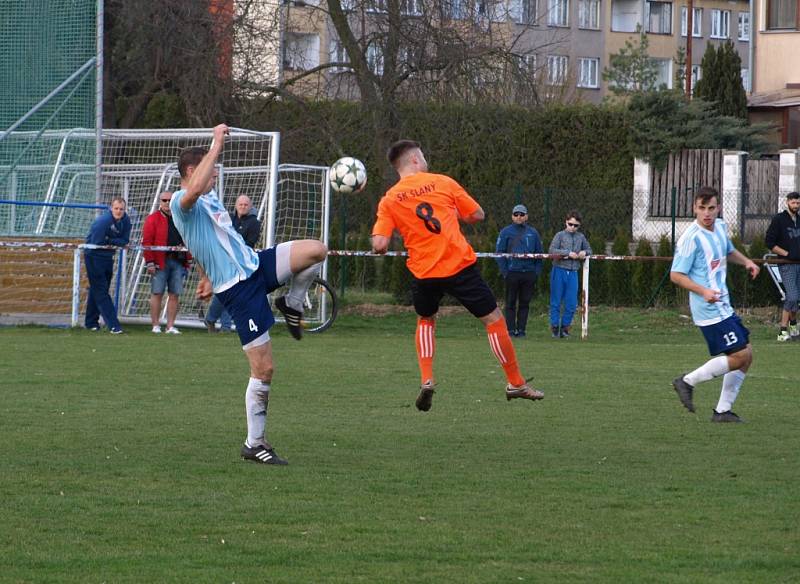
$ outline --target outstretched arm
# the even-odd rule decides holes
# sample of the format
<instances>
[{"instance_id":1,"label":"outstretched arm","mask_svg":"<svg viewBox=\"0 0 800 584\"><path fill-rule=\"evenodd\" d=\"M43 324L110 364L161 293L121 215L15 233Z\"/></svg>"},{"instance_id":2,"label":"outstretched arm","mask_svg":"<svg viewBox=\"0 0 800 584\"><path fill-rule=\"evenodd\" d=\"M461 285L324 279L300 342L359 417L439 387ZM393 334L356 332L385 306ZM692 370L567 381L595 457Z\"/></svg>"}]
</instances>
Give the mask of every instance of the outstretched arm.
<instances>
[{"instance_id":1,"label":"outstretched arm","mask_svg":"<svg viewBox=\"0 0 800 584\"><path fill-rule=\"evenodd\" d=\"M751 279L755 279L759 273L760 269L755 263L738 250L735 250L728 254L727 258L730 262L744 266L746 270L750 273Z\"/></svg>"},{"instance_id":2,"label":"outstretched arm","mask_svg":"<svg viewBox=\"0 0 800 584\"><path fill-rule=\"evenodd\" d=\"M194 170L189 180L186 188L186 192L180 200L181 209L187 211L192 208L197 201L204 193L210 179L212 178L214 169L219 155L222 151L225 137L229 132L229 127L225 124L220 124L213 129L214 137L208 152Z\"/></svg>"}]
</instances>

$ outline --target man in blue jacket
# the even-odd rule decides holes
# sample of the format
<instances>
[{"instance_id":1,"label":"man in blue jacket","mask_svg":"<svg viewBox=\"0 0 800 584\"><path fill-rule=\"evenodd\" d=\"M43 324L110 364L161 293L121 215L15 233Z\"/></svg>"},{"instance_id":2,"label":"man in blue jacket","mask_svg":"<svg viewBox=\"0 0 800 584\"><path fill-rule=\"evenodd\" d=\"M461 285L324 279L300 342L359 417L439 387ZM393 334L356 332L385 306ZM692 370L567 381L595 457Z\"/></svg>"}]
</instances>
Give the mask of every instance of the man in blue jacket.
<instances>
[{"instance_id":1,"label":"man in blue jacket","mask_svg":"<svg viewBox=\"0 0 800 584\"><path fill-rule=\"evenodd\" d=\"M85 249L84 257L89 283L85 320L85 328L92 330L100 330L99 317L101 316L112 334L119 334L123 332L118 319L115 307L109 293L110 285L113 275L115 249ZM111 208L98 216L93 223L86 238L86 244L117 246L122 248L130 242L131 222L126 212L126 201L121 197L115 197L112 201Z\"/></svg>"},{"instance_id":2,"label":"man in blue jacket","mask_svg":"<svg viewBox=\"0 0 800 584\"><path fill-rule=\"evenodd\" d=\"M542 260L514 258L497 258L497 262L506 284L505 299L505 316L510 336L525 337L530 302L535 292L536 282L542 268ZM524 205L518 204L512 209L512 223L504 228L499 234L496 245L496 253L542 253L542 245L540 236L536 229L527 224L528 212Z\"/></svg>"}]
</instances>

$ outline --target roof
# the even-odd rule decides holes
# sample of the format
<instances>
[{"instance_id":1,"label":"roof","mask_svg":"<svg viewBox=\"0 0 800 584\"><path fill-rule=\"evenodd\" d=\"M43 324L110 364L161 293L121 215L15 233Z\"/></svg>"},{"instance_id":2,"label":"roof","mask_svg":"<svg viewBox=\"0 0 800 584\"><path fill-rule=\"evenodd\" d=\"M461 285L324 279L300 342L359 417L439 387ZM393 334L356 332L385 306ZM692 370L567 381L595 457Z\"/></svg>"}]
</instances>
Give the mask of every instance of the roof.
<instances>
[{"instance_id":1,"label":"roof","mask_svg":"<svg viewBox=\"0 0 800 584\"><path fill-rule=\"evenodd\" d=\"M783 89L755 94L751 94L748 98L748 107L755 108L783 108L787 107L800 106L800 89L794 88L789 89Z\"/></svg>"}]
</instances>

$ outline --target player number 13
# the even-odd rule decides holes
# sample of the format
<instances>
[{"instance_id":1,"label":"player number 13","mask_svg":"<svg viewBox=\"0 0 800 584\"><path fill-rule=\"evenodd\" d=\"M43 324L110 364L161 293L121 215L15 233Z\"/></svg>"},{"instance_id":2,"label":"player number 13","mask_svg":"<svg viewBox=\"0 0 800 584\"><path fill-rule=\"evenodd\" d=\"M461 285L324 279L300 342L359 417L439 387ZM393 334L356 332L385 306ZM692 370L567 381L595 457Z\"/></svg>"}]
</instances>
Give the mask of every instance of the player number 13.
<instances>
[{"instance_id":1,"label":"player number 13","mask_svg":"<svg viewBox=\"0 0 800 584\"><path fill-rule=\"evenodd\" d=\"M728 332L723 335L723 338L725 342L726 346L730 346L734 344L738 341L738 337L736 336L735 332Z\"/></svg>"}]
</instances>

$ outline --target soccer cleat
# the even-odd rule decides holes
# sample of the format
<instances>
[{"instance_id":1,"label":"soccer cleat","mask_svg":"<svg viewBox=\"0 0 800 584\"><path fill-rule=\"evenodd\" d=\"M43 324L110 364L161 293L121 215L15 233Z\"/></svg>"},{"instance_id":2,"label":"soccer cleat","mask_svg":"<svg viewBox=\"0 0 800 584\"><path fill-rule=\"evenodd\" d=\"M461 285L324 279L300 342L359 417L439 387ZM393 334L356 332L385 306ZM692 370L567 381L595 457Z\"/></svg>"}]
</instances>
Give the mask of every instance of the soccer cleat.
<instances>
[{"instance_id":1,"label":"soccer cleat","mask_svg":"<svg viewBox=\"0 0 800 584\"><path fill-rule=\"evenodd\" d=\"M160 334L162 332L161 329L160 325L154 325L152 328L152 333L156 334Z\"/></svg>"},{"instance_id":2,"label":"soccer cleat","mask_svg":"<svg viewBox=\"0 0 800 584\"><path fill-rule=\"evenodd\" d=\"M285 299L285 296L276 298L275 305L282 313L288 329L292 337L300 341L302 337L302 328L301 326L302 312L296 310L288 306Z\"/></svg>"},{"instance_id":3,"label":"soccer cleat","mask_svg":"<svg viewBox=\"0 0 800 584\"><path fill-rule=\"evenodd\" d=\"M680 401L689 412L694 412L695 410L692 399L692 396L694 387L683 380L684 375L682 374L672 382L673 387L678 396Z\"/></svg>"},{"instance_id":4,"label":"soccer cleat","mask_svg":"<svg viewBox=\"0 0 800 584\"><path fill-rule=\"evenodd\" d=\"M110 333L113 334L117 335L118 334L123 334L123 330L120 328L115 328L110 330Z\"/></svg>"},{"instance_id":5,"label":"soccer cleat","mask_svg":"<svg viewBox=\"0 0 800 584\"><path fill-rule=\"evenodd\" d=\"M212 334L217 332L216 326L215 323L204 320L205 321L203 321L206 327L208 332Z\"/></svg>"},{"instance_id":6,"label":"soccer cleat","mask_svg":"<svg viewBox=\"0 0 800 584\"><path fill-rule=\"evenodd\" d=\"M799 338L800 336L800 329L797 324L791 325L793 324L789 324L788 331L793 340L796 340L798 336Z\"/></svg>"},{"instance_id":7,"label":"soccer cleat","mask_svg":"<svg viewBox=\"0 0 800 584\"><path fill-rule=\"evenodd\" d=\"M174 335L181 334L180 330L173 326L166 329L166 334L172 334Z\"/></svg>"},{"instance_id":8,"label":"soccer cleat","mask_svg":"<svg viewBox=\"0 0 800 584\"><path fill-rule=\"evenodd\" d=\"M791 336L789 332L786 330L781 330L778 336L777 337L777 341L780 342L785 342L791 340Z\"/></svg>"},{"instance_id":9,"label":"soccer cleat","mask_svg":"<svg viewBox=\"0 0 800 584\"><path fill-rule=\"evenodd\" d=\"M251 460L257 463L275 465L287 465L288 461L279 457L272 448L268 448L263 445L258 445L253 448L249 447L245 442L241 450L241 457L246 460Z\"/></svg>"},{"instance_id":10,"label":"soccer cleat","mask_svg":"<svg viewBox=\"0 0 800 584\"><path fill-rule=\"evenodd\" d=\"M421 385L420 392L415 402L417 409L421 411L429 411L432 406L432 399L435 392L435 384L431 379Z\"/></svg>"},{"instance_id":11,"label":"soccer cleat","mask_svg":"<svg viewBox=\"0 0 800 584\"><path fill-rule=\"evenodd\" d=\"M533 400L540 400L544 398L544 393L541 391L530 387L526 381L525 383L520 386L514 386L509 383L506 388L505 394L508 401L519 398Z\"/></svg>"},{"instance_id":12,"label":"soccer cleat","mask_svg":"<svg viewBox=\"0 0 800 584\"><path fill-rule=\"evenodd\" d=\"M744 420L742 419L732 411L718 412L714 410L711 418L711 422L724 423L744 423Z\"/></svg>"}]
</instances>

